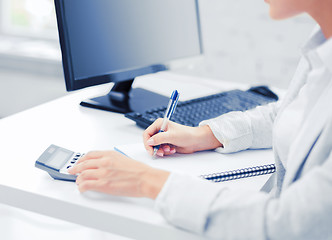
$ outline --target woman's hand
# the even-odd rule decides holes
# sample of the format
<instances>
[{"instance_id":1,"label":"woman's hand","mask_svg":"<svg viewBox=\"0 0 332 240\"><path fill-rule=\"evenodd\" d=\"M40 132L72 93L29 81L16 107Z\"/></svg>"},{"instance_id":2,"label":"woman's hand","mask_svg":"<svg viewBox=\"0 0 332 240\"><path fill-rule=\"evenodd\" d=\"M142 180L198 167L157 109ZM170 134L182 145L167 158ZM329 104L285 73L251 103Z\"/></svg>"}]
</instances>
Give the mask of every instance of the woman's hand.
<instances>
[{"instance_id":1,"label":"woman's hand","mask_svg":"<svg viewBox=\"0 0 332 240\"><path fill-rule=\"evenodd\" d=\"M122 154L115 151L98 151L94 152L90 152L80 159L74 167L68 170L70 174L79 174L76 180L80 192L84 192L88 190L92 190L106 193L114 195L137 197L146 197L155 199L169 176L169 172L153 168L137 161L131 159Z\"/></svg>"},{"instance_id":2,"label":"woman's hand","mask_svg":"<svg viewBox=\"0 0 332 240\"><path fill-rule=\"evenodd\" d=\"M151 156L153 153L153 146L162 144L157 153L158 156L161 156L173 154L176 152L183 153L193 153L193 152L217 148L218 147L222 147L222 144L216 139L209 126L195 127L190 127L178 124L174 122L169 121L167 128L164 132L158 133L161 127L163 119L158 119L144 131L143 135L143 139L146 150L147 150Z\"/></svg>"}]
</instances>

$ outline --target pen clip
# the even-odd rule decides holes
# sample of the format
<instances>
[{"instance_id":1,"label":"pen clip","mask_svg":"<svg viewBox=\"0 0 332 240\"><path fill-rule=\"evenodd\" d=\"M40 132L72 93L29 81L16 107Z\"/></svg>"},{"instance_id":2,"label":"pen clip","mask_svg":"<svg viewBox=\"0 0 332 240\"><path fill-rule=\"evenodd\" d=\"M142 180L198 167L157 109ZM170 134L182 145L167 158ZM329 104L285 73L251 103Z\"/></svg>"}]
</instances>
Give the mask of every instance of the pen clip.
<instances>
[{"instance_id":1,"label":"pen clip","mask_svg":"<svg viewBox=\"0 0 332 240\"><path fill-rule=\"evenodd\" d=\"M179 96L178 92L174 101L173 99L171 106L170 105L170 110L167 117L170 119L174 112L178 102ZM177 92L176 89L175 91Z\"/></svg>"}]
</instances>

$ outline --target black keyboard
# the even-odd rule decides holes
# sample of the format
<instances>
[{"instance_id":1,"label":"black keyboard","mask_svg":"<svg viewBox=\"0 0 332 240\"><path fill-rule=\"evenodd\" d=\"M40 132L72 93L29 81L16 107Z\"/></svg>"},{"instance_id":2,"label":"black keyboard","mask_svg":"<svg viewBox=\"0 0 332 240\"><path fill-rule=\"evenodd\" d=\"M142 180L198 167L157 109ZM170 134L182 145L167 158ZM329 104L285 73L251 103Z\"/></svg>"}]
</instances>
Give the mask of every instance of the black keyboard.
<instances>
[{"instance_id":1,"label":"black keyboard","mask_svg":"<svg viewBox=\"0 0 332 240\"><path fill-rule=\"evenodd\" d=\"M246 91L238 90L232 90L186 101L179 102L171 120L178 123L189 126L198 126L201 121L213 118L232 111L243 111L278 100L278 96L265 86L260 86L254 87ZM163 118L167 106L161 106L161 107L150 109L142 113L136 112L127 113L125 117L133 120L141 127L146 128L154 122L158 118Z\"/></svg>"}]
</instances>

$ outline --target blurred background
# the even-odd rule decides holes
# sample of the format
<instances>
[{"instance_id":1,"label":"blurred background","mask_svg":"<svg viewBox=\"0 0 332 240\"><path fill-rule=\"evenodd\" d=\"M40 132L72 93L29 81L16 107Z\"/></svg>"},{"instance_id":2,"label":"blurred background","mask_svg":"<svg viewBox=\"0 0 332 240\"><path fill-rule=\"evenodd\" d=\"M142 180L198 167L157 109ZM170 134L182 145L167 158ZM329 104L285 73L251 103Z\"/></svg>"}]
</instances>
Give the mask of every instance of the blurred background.
<instances>
[{"instance_id":1,"label":"blurred background","mask_svg":"<svg viewBox=\"0 0 332 240\"><path fill-rule=\"evenodd\" d=\"M53 0L0 0L0 117L4 117L66 94L64 82L62 78L61 55L58 42L57 28Z\"/></svg>"},{"instance_id":2,"label":"blurred background","mask_svg":"<svg viewBox=\"0 0 332 240\"><path fill-rule=\"evenodd\" d=\"M299 59L301 46L315 25L308 16L301 16L285 21L274 21L269 19L268 12L268 7L263 0L200 0L200 15L201 19L204 51L204 62L194 63L182 70L191 74L210 77L218 81L218 79L256 84L267 84L286 89ZM61 55L58 40L57 28L53 0L0 0L0 118L10 115L66 94L61 63Z\"/></svg>"},{"instance_id":3,"label":"blurred background","mask_svg":"<svg viewBox=\"0 0 332 240\"><path fill-rule=\"evenodd\" d=\"M204 57L202 62L193 62L189 65L177 70L185 73L212 78L216 81L225 80L255 84L266 84L281 88L287 88L300 56L300 47L315 26L308 16L299 16L290 20L282 21L269 20L268 7L263 0L199 0L204 50ZM67 94L63 77L60 52L53 0L0 0L0 119ZM0 205L0 225L5 227L1 229L0 239L27 239L33 235L34 239L66 238L71 235L81 239L125 239L98 231L93 231L86 228L2 205Z\"/></svg>"}]
</instances>

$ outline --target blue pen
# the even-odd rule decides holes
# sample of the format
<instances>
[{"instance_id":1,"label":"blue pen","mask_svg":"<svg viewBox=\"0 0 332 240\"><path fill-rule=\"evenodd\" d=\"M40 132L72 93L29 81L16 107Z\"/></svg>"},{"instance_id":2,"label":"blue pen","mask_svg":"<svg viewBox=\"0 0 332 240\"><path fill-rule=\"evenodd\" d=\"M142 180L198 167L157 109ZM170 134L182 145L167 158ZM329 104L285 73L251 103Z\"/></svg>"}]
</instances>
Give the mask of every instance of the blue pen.
<instances>
[{"instance_id":1,"label":"blue pen","mask_svg":"<svg viewBox=\"0 0 332 240\"><path fill-rule=\"evenodd\" d=\"M179 94L177 90L174 90L170 98L170 100L167 107L163 120L162 125L159 131L160 132L164 132L168 123L169 120L173 114L177 105L179 97ZM154 147L154 151L153 156L154 158L156 154L160 147L160 145L158 145Z\"/></svg>"}]
</instances>

